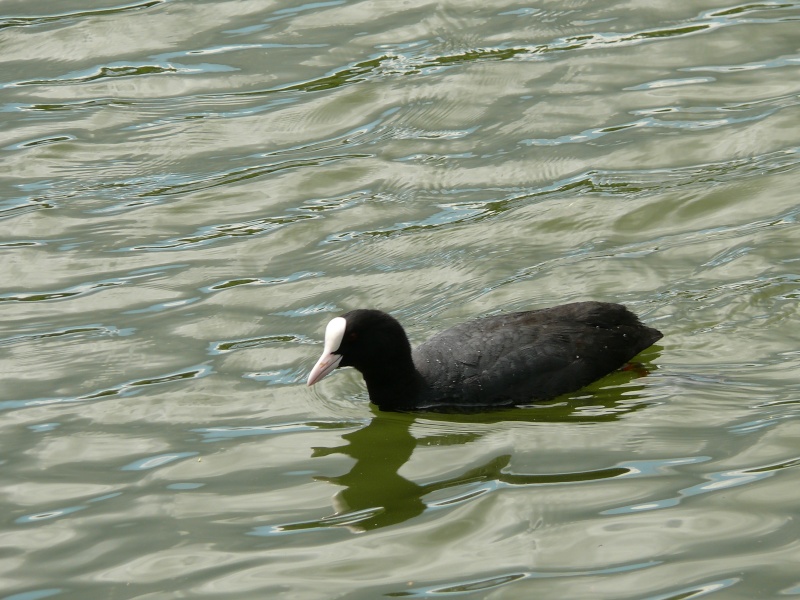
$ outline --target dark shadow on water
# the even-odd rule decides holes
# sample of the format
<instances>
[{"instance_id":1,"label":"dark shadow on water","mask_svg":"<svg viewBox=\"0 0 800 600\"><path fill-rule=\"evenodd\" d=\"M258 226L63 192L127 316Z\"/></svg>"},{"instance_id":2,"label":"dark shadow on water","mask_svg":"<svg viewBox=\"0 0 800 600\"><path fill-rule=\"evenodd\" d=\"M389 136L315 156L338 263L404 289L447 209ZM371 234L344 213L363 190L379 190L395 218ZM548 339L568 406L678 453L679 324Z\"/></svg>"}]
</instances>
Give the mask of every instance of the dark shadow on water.
<instances>
[{"instance_id":1,"label":"dark shadow on water","mask_svg":"<svg viewBox=\"0 0 800 600\"><path fill-rule=\"evenodd\" d=\"M316 521L281 525L279 530L284 531L346 526L357 533L403 523L420 515L429 507L460 503L495 488L507 485L517 486L581 482L619 477L628 473L629 469L616 466L591 471L539 474L518 474L505 471L512 457L508 454L493 457L480 466L467 469L455 477L424 484L408 480L398 473L417 447L429 445L459 445L481 438L481 432L446 431L448 423L474 423L491 424L506 421L538 423L591 423L612 421L650 405L639 392L645 387L631 382L646 372L637 366L631 370L614 373L580 392L534 406L471 414L411 413L386 413L372 407L373 417L365 427L341 436L347 444L331 448L314 448L314 458L342 453L354 459L355 463L349 472L339 476L318 478L342 487L334 501L335 514ZM423 418L426 423L440 423L444 426L433 436L414 437L411 427ZM447 490L451 492L446 499L426 503L426 495Z\"/></svg>"}]
</instances>

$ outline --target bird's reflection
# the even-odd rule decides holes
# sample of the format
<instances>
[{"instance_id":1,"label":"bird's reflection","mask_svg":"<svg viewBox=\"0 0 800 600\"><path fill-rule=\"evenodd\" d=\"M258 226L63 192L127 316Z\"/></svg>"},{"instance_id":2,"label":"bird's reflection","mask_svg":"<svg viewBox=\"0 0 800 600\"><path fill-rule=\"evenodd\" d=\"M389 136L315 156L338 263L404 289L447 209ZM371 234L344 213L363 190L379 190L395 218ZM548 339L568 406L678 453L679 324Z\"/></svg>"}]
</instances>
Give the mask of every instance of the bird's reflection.
<instances>
[{"instance_id":1,"label":"bird's reflection","mask_svg":"<svg viewBox=\"0 0 800 600\"><path fill-rule=\"evenodd\" d=\"M349 472L339 476L319 478L343 487L336 495L335 504L337 515L356 514L358 522L350 524L362 531L390 525L408 520L422 513L426 507L422 499L426 492L425 487L408 480L399 474L400 468L409 460L418 442L411 433L410 429L415 419L412 415L384 413L375 410L375 415L365 427L341 436L348 444L333 448L316 448L313 456L323 456L335 453L345 454L355 459L355 463Z\"/></svg>"},{"instance_id":2,"label":"bird's reflection","mask_svg":"<svg viewBox=\"0 0 800 600\"><path fill-rule=\"evenodd\" d=\"M361 532L389 526L407 521L421 514L430 506L424 498L432 492L466 486L471 492L454 491L455 501L477 494L483 483L491 487L506 484L515 486L612 478L626 474L628 469L617 467L574 473L536 474L515 474L505 471L512 457L507 454L493 457L478 467L466 470L457 476L425 484L414 483L398 473L417 447L429 443L431 439L412 435L412 426L421 419L440 421L445 425L472 423L490 424L503 421L552 422L580 422L587 423L620 419L621 415L641 409L648 405L639 393L645 386L630 383L643 372L635 371L614 373L602 383L577 395L533 407L511 409L479 414L427 414L385 413L372 406L373 416L366 426L341 436L348 443L332 448L315 448L313 456L320 457L338 453L354 458L355 463L350 471L340 476L318 478L342 487L334 499L335 514L314 523L290 524L280 526L283 531L325 526L346 526L354 531ZM436 433L437 445L455 445L478 439L481 433L457 431L452 426L447 434Z\"/></svg>"}]
</instances>

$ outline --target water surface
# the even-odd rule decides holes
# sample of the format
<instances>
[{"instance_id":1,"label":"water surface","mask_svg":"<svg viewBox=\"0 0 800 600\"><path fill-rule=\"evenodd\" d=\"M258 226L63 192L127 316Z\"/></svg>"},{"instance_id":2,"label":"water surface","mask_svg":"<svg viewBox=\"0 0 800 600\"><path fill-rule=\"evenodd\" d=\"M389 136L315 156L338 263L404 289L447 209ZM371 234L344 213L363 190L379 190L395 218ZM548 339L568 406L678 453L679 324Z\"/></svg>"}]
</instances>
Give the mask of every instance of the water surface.
<instances>
[{"instance_id":1,"label":"water surface","mask_svg":"<svg viewBox=\"0 0 800 600\"><path fill-rule=\"evenodd\" d=\"M0 160L0 440L0 596L3 600L163 598L648 598L782 598L800 595L798 507L800 404L798 190L800 186L800 2L640 2L445 3L180 1L106 2L29 0L0 7ZM346 369L309 390L304 378L319 353L326 320L354 307L374 306L396 314L414 342L469 317L586 299L623 301L666 336L640 358L647 372L616 373L587 389L534 408L475 415L383 414L370 406L360 376Z\"/></svg>"}]
</instances>

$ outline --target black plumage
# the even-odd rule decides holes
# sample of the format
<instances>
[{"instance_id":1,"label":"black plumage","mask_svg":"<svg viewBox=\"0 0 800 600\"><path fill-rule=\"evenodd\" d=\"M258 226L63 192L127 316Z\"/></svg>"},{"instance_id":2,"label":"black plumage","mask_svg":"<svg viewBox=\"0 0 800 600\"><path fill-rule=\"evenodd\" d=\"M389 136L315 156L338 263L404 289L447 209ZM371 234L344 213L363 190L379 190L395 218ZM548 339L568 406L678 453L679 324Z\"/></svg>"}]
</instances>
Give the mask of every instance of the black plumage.
<instances>
[{"instance_id":1,"label":"black plumage","mask_svg":"<svg viewBox=\"0 0 800 600\"><path fill-rule=\"evenodd\" d=\"M470 409L518 405L551 398L577 390L622 366L662 337L658 330L643 325L635 314L617 303L581 302L544 309L491 316L466 322L437 334L413 350L401 324L388 314L375 310L355 309L330 322L326 335L326 350L309 377L309 385L313 385L338 366L353 366L362 373L372 402L383 410Z\"/></svg>"}]
</instances>

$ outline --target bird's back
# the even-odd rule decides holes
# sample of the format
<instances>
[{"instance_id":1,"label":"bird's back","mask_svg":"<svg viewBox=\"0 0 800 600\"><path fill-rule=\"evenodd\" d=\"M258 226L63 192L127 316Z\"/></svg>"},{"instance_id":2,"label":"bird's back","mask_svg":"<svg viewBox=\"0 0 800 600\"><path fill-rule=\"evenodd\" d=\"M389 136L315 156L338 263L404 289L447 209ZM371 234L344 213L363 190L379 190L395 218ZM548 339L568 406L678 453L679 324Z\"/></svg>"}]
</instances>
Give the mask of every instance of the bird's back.
<instances>
[{"instance_id":1,"label":"bird's back","mask_svg":"<svg viewBox=\"0 0 800 600\"><path fill-rule=\"evenodd\" d=\"M491 406L520 404L536 400L543 400L576 390L618 368L662 337L657 330L643 325L635 315L618 303L582 302L534 311L521 312L482 318L453 327L433 337L414 350L414 364L425 382L424 403L460 406Z\"/></svg>"}]
</instances>

